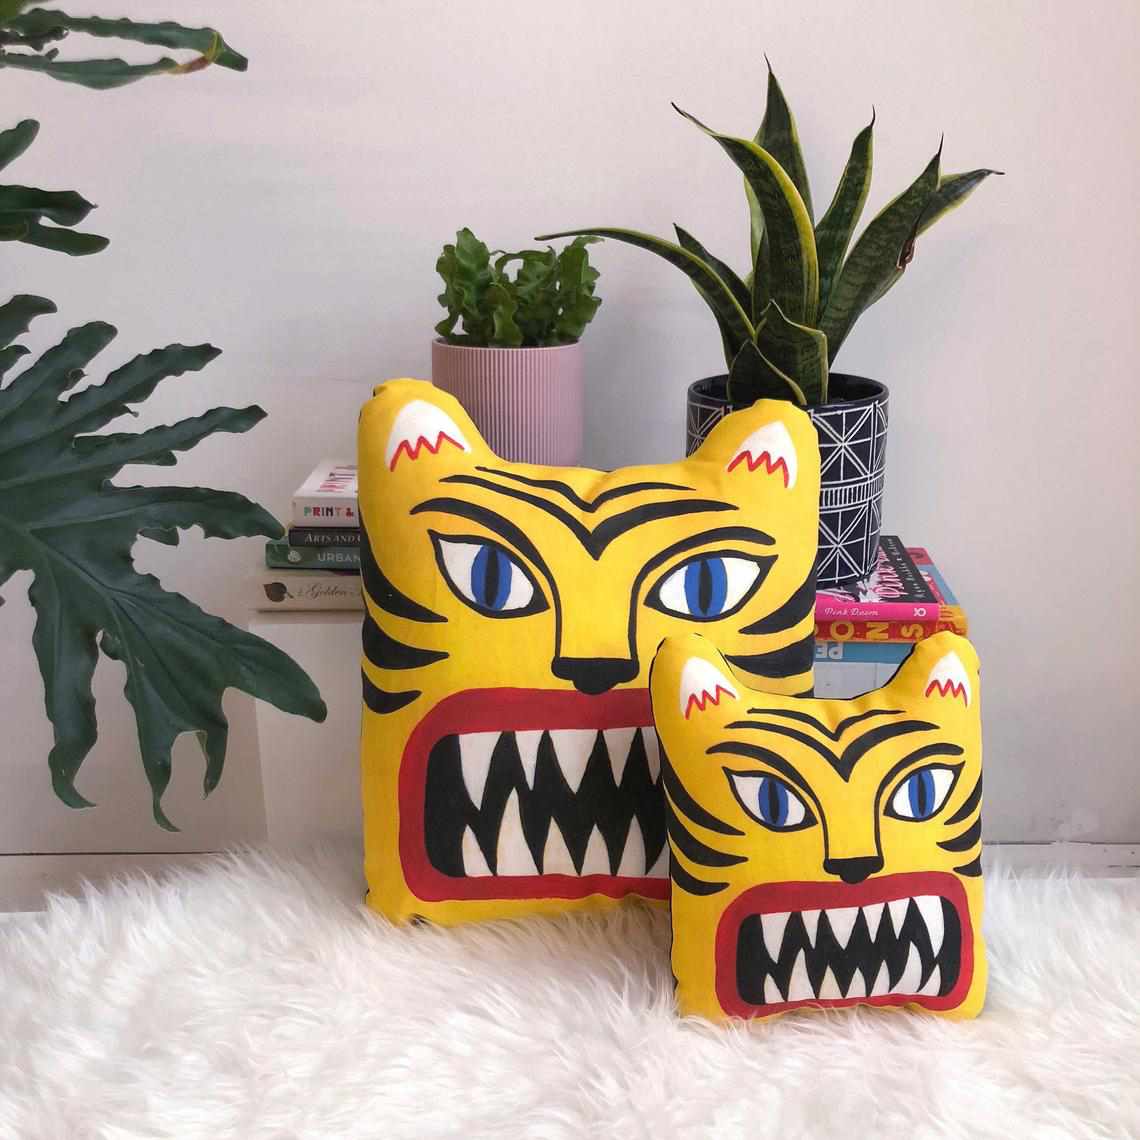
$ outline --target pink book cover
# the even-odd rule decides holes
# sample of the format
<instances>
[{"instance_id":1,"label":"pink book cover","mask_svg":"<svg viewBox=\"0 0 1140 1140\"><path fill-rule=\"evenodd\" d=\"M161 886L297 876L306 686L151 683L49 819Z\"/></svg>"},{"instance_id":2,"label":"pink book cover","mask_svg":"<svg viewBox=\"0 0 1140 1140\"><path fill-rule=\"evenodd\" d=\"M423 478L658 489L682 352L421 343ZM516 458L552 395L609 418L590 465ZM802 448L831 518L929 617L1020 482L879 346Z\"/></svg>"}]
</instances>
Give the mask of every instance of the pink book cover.
<instances>
[{"instance_id":1,"label":"pink book cover","mask_svg":"<svg viewBox=\"0 0 1140 1140\"><path fill-rule=\"evenodd\" d=\"M839 588L817 593L815 614L817 621L849 620L854 621L937 621L940 612L939 599L898 537L883 535L881 539L876 566L868 577Z\"/></svg>"}]
</instances>

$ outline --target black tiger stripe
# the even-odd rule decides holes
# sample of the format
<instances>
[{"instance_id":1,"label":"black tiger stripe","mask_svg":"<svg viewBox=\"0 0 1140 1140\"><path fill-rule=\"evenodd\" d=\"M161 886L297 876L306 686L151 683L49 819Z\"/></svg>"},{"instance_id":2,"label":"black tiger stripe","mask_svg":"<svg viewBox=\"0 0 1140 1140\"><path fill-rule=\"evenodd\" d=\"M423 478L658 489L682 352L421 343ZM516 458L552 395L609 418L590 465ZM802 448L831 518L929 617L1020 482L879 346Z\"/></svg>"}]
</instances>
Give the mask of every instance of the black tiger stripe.
<instances>
[{"instance_id":1,"label":"black tiger stripe","mask_svg":"<svg viewBox=\"0 0 1140 1140\"><path fill-rule=\"evenodd\" d=\"M421 667L448 658L446 652L418 648L399 641L391 637L378 625L370 614L366 612L362 629L362 643L364 652L369 661L378 668L401 670Z\"/></svg>"},{"instance_id":2,"label":"black tiger stripe","mask_svg":"<svg viewBox=\"0 0 1140 1140\"><path fill-rule=\"evenodd\" d=\"M748 710L750 715L769 715L798 721L812 727L834 742L838 742L846 729L857 723L875 716L892 715L901 715L904 710L890 709L874 709L846 718L838 724L833 731L811 714L804 711L766 708L752 708ZM749 722L736 722L726 726L730 728L756 727Z\"/></svg>"},{"instance_id":3,"label":"black tiger stripe","mask_svg":"<svg viewBox=\"0 0 1140 1140\"><path fill-rule=\"evenodd\" d=\"M397 711L413 701L421 695L421 691L388 692L380 689L373 684L362 670L363 701L373 713L385 714Z\"/></svg>"},{"instance_id":4,"label":"black tiger stripe","mask_svg":"<svg viewBox=\"0 0 1140 1140\"><path fill-rule=\"evenodd\" d=\"M982 796L982 778L980 774L978 780L969 795L955 814L946 820L946 825L953 825L963 822L973 814L980 804Z\"/></svg>"},{"instance_id":5,"label":"black tiger stripe","mask_svg":"<svg viewBox=\"0 0 1140 1140\"><path fill-rule=\"evenodd\" d=\"M666 799L666 817L667 827L670 838L678 850L690 861L704 867L726 867L735 865L746 861L746 856L719 852L700 841L687 830L670 804Z\"/></svg>"},{"instance_id":6,"label":"black tiger stripe","mask_svg":"<svg viewBox=\"0 0 1140 1140\"><path fill-rule=\"evenodd\" d=\"M930 722L918 720L907 720L878 726L869 730L846 747L841 754L840 763L846 770L845 780L857 762L873 748L886 741L900 736L920 732L937 730L938 726ZM954 750L948 753L941 751L940 746L931 746L939 750L931 754L960 754L962 749L956 746L950 746Z\"/></svg>"},{"instance_id":7,"label":"black tiger stripe","mask_svg":"<svg viewBox=\"0 0 1140 1140\"><path fill-rule=\"evenodd\" d=\"M670 877L674 885L690 894L698 896L708 896L719 892L729 885L725 882L706 882L696 878L682 866L674 854L670 851Z\"/></svg>"},{"instance_id":8,"label":"black tiger stripe","mask_svg":"<svg viewBox=\"0 0 1140 1140\"><path fill-rule=\"evenodd\" d=\"M981 841L981 819L979 815L972 825L959 835L948 840L938 842L938 846L945 850L955 853L959 853L969 851Z\"/></svg>"},{"instance_id":9,"label":"black tiger stripe","mask_svg":"<svg viewBox=\"0 0 1140 1140\"><path fill-rule=\"evenodd\" d=\"M430 610L409 598L394 587L382 573L372 553L367 531L361 526L361 573L364 590L368 597L377 607L394 616L420 622L446 622L446 618Z\"/></svg>"},{"instance_id":10,"label":"black tiger stripe","mask_svg":"<svg viewBox=\"0 0 1140 1140\"><path fill-rule=\"evenodd\" d=\"M793 677L811 670L813 664L815 639L813 631L799 641L776 650L754 655L726 655L726 661L751 673L773 679Z\"/></svg>"},{"instance_id":11,"label":"black tiger stripe","mask_svg":"<svg viewBox=\"0 0 1140 1140\"><path fill-rule=\"evenodd\" d=\"M794 627L814 610L816 595L816 584L814 570L796 590L789 599L774 611L748 626L743 627L740 632L746 635L763 635L783 632Z\"/></svg>"},{"instance_id":12,"label":"black tiger stripe","mask_svg":"<svg viewBox=\"0 0 1140 1140\"><path fill-rule=\"evenodd\" d=\"M712 815L692 798L683 786L664 757L661 769L662 783L672 803L692 822L718 834L729 836L743 836L743 832Z\"/></svg>"},{"instance_id":13,"label":"black tiger stripe","mask_svg":"<svg viewBox=\"0 0 1140 1140\"><path fill-rule=\"evenodd\" d=\"M587 513L593 513L606 502L628 495L645 491L670 491L693 492L695 488L663 482L641 482L608 489L589 501L583 499L567 484L558 480L533 478L514 472L477 465L476 470L486 474L490 474L538 489L549 490L559 494L576 507ZM447 476L442 481L468 481L471 477L461 476Z\"/></svg>"},{"instance_id":14,"label":"black tiger stripe","mask_svg":"<svg viewBox=\"0 0 1140 1140\"><path fill-rule=\"evenodd\" d=\"M973 877L980 876L982 872L981 857L981 852L980 854L968 863L954 868L955 872L964 876Z\"/></svg>"}]
</instances>

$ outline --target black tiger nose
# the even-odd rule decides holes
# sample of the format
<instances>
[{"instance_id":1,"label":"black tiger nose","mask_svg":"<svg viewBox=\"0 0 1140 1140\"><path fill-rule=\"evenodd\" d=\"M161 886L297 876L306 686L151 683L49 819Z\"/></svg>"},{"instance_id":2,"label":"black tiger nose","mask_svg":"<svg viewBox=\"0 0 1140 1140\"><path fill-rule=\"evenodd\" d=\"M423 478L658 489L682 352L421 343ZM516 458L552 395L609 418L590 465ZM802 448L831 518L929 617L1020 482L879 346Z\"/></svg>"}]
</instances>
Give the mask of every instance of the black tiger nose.
<instances>
[{"instance_id":1,"label":"black tiger nose","mask_svg":"<svg viewBox=\"0 0 1140 1140\"><path fill-rule=\"evenodd\" d=\"M626 658L588 658L559 656L554 658L551 668L554 676L570 681L578 691L591 695L598 695L622 683L631 681L639 674L637 661Z\"/></svg>"},{"instance_id":2,"label":"black tiger nose","mask_svg":"<svg viewBox=\"0 0 1140 1140\"><path fill-rule=\"evenodd\" d=\"M884 865L884 860L880 855L848 858L825 859L823 865L825 873L839 877L844 883L851 884L860 883L871 875L881 871Z\"/></svg>"}]
</instances>

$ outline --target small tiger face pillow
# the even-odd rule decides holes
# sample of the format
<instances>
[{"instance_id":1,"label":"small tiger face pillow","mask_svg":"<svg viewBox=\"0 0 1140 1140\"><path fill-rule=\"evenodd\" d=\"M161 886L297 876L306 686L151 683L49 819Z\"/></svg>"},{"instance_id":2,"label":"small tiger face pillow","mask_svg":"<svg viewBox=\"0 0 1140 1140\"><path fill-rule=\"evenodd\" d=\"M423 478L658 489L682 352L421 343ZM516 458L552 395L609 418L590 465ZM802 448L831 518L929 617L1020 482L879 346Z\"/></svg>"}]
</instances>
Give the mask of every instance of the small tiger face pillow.
<instances>
[{"instance_id":1,"label":"small tiger face pillow","mask_svg":"<svg viewBox=\"0 0 1140 1140\"><path fill-rule=\"evenodd\" d=\"M982 935L981 808L982 787L978 660L968 640L941 632L917 645L887 686L852 700L789 698L749 689L710 642L696 634L667 639L654 660L650 684L653 712L661 744L668 833L671 850L672 958L680 1010L712 1019L769 1017L802 1007L912 1007L955 1018L975 1017L983 1004L986 974Z\"/></svg>"},{"instance_id":2,"label":"small tiger face pillow","mask_svg":"<svg viewBox=\"0 0 1140 1140\"><path fill-rule=\"evenodd\" d=\"M456 399L426 383L401 379L380 386L361 414L359 444L364 619L362 766L369 903L396 921L421 916L442 923L601 906L629 894L664 900L669 890L657 743L649 711L648 666L663 637L699 628L708 631L739 668L779 692L800 693L812 687L814 579L819 487L818 437L806 414L784 401L763 401L718 423L701 449L684 461L605 472L504 462L489 449Z\"/></svg>"}]
</instances>

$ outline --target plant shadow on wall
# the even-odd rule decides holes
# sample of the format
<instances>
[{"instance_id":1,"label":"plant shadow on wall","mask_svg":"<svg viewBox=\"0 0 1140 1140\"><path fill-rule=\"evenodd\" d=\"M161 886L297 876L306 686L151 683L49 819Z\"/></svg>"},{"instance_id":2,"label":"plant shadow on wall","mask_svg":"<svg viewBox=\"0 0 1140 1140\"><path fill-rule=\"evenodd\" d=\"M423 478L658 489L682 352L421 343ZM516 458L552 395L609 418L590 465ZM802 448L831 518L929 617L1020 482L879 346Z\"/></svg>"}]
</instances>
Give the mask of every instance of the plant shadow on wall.
<instances>
[{"instance_id":1,"label":"plant shadow on wall","mask_svg":"<svg viewBox=\"0 0 1140 1140\"><path fill-rule=\"evenodd\" d=\"M0 306L0 382L18 363L22 365L0 390L0 585L21 569L33 572L29 598L37 614L33 641L55 739L48 761L55 793L70 807L92 806L75 787L76 774L98 737L92 683L99 651L126 667L125 694L133 709L144 770L152 789L155 820L174 831L160 804L170 778L173 741L184 732L195 732L206 758L204 792L209 795L221 777L229 730L220 704L225 689L232 686L293 713L323 721L327 711L313 682L291 659L269 643L211 615L134 567L130 550L139 537L175 546L180 531L197 525L206 537L281 536L282 528L264 509L237 493L196 487L115 485L111 480L128 464L173 465L177 454L216 432L245 432L265 416L261 408L215 408L202 415L137 433L100 431L149 397L162 380L198 371L219 354L215 347L174 344L136 357L95 382L76 390L92 361L116 336L115 328L99 321L81 325L29 364L18 340L36 317L56 311L51 300L19 294ZM0 0L0 67L33 71L93 89L112 89L149 76L190 73L213 64L242 72L248 63L212 29L73 16L27 5L27 0ZM74 255L95 254L108 240L75 230L93 207L76 193L0 184L0 237ZM182 63L168 57L134 65L117 58L63 59L58 42L74 32L197 53ZM34 141L39 124L29 119L0 134L0 172Z\"/></svg>"}]
</instances>

